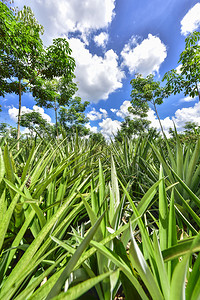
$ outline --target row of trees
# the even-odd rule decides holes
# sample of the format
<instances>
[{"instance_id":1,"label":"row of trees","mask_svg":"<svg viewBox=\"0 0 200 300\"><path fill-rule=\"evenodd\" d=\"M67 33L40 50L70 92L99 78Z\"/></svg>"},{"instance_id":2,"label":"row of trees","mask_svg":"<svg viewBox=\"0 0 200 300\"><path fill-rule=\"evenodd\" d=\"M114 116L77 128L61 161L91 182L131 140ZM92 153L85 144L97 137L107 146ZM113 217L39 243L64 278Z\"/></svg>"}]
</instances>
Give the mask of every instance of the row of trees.
<instances>
[{"instance_id":1,"label":"row of trees","mask_svg":"<svg viewBox=\"0 0 200 300\"><path fill-rule=\"evenodd\" d=\"M76 127L84 134L88 134L88 130L83 125L88 121L84 113L85 109L90 102L82 103L80 97L73 97L77 91L77 86L74 80L75 61L71 55L72 52L66 39L60 38L53 40L53 44L46 48L44 47L41 37L44 31L43 27L38 23L29 7L24 7L22 11L18 11L14 14L3 2L0 2L0 32L1 36L0 43L0 96L5 96L6 93L14 93L18 95L19 99L19 105L17 133L17 139L19 139L20 133L20 125L31 129L38 125L46 131L53 132L58 136L59 134L59 128L58 123L62 125L68 134L72 133ZM181 53L179 61L180 65L179 71L174 69L166 73L163 79L166 83L163 87L160 82L155 80L152 74L144 78L140 74L136 74L134 79L131 82L132 89L131 96L131 106L129 110L133 117L126 117L117 136L118 139L125 134L132 135L149 130L150 122L146 120L148 109L150 104L154 109L160 124L161 130L164 136L164 131L157 110L157 105L162 104L164 99L172 94L183 92L192 97L198 96L200 100L199 84L200 62L200 47L198 43L200 39L200 32L195 32L186 37L185 50ZM46 108L50 108L54 109L55 115L55 126L46 123L39 113L35 112L21 116L22 94L31 92L38 106ZM157 135L156 131L151 129L152 134Z\"/></svg>"}]
</instances>

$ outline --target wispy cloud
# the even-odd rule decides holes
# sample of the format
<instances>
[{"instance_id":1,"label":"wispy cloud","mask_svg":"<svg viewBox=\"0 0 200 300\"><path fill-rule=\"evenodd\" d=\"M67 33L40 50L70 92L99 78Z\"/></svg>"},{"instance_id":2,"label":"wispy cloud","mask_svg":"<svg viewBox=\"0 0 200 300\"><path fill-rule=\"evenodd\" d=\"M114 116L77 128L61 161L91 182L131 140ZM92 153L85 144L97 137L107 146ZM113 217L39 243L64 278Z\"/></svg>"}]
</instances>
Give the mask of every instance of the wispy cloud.
<instances>
[{"instance_id":1,"label":"wispy cloud","mask_svg":"<svg viewBox=\"0 0 200 300\"><path fill-rule=\"evenodd\" d=\"M196 101L197 97L193 97L195 98L188 96L184 98L182 98L181 97L180 102L191 102Z\"/></svg>"}]
</instances>

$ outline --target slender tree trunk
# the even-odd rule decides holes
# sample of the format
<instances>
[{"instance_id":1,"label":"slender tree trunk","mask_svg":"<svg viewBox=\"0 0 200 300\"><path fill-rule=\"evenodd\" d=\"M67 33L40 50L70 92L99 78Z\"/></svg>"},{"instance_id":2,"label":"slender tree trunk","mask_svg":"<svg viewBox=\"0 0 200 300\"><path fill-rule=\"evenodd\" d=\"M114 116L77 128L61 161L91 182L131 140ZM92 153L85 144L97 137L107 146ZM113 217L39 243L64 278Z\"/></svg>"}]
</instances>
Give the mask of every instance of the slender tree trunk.
<instances>
[{"instance_id":1,"label":"slender tree trunk","mask_svg":"<svg viewBox=\"0 0 200 300\"><path fill-rule=\"evenodd\" d=\"M163 136L164 138L165 136L165 135L163 127L161 123L160 117L159 117L156 106L154 100L153 102L154 107L156 114L156 115L158 119L160 126Z\"/></svg>"},{"instance_id":2,"label":"slender tree trunk","mask_svg":"<svg viewBox=\"0 0 200 300\"><path fill-rule=\"evenodd\" d=\"M35 78L39 77L37 76L41 73L40 69L35 76L31 79L28 81L29 82L24 85L23 86L21 90L22 92Z\"/></svg>"},{"instance_id":3,"label":"slender tree trunk","mask_svg":"<svg viewBox=\"0 0 200 300\"><path fill-rule=\"evenodd\" d=\"M57 139L59 135L58 132L58 126L57 115L57 111L56 98L55 99L55 107L54 105L55 115L56 125L56 129Z\"/></svg>"},{"instance_id":4,"label":"slender tree trunk","mask_svg":"<svg viewBox=\"0 0 200 300\"><path fill-rule=\"evenodd\" d=\"M19 79L19 106L18 115L17 130L17 141L18 139L19 140L20 136L20 131L21 115L21 79ZM19 141L18 141L17 145L17 150L19 150Z\"/></svg>"}]
</instances>

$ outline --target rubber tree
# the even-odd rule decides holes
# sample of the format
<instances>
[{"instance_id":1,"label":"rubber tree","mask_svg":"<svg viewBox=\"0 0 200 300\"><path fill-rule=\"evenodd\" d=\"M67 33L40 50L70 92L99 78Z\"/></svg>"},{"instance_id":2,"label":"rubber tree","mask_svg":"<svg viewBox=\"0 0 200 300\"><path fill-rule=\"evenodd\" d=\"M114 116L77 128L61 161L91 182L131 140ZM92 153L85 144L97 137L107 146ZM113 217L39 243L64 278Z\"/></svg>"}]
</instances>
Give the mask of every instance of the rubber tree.
<instances>
[{"instance_id":1,"label":"rubber tree","mask_svg":"<svg viewBox=\"0 0 200 300\"><path fill-rule=\"evenodd\" d=\"M71 135L76 132L76 128L78 131L79 135L86 135L90 132L89 131L84 125L88 122L88 118L86 117L84 112L89 103L88 101L82 102L80 97L75 97L71 99L70 100L67 106L63 107L60 108L59 115L59 120L60 124L64 127L68 135Z\"/></svg>"},{"instance_id":2,"label":"rubber tree","mask_svg":"<svg viewBox=\"0 0 200 300\"><path fill-rule=\"evenodd\" d=\"M72 80L75 78L74 73L70 72L66 75L68 76L63 76L59 78L55 78L51 80L44 79L40 77L41 78L37 78L37 84L34 86L33 91L33 96L34 96L38 106L47 108L51 108L54 109L55 115L55 124L57 136L57 139L59 134L58 131L58 113L60 106L64 106L68 105L69 101L78 89L76 83Z\"/></svg>"},{"instance_id":3,"label":"rubber tree","mask_svg":"<svg viewBox=\"0 0 200 300\"><path fill-rule=\"evenodd\" d=\"M160 82L154 80L154 75L150 74L145 78L143 78L141 74L136 74L135 78L131 80L132 89L131 94L131 103L132 107L129 108L130 112L143 118L145 118L149 109L149 103L151 103L152 104L159 122L161 130L163 134L163 136L165 136L162 124L159 116L158 113L156 105L159 105L163 103L163 99L166 97L166 93L165 88L160 86Z\"/></svg>"},{"instance_id":4,"label":"rubber tree","mask_svg":"<svg viewBox=\"0 0 200 300\"><path fill-rule=\"evenodd\" d=\"M183 92L185 96L189 96L193 98L196 96L198 96L200 102L200 92L199 88L200 78L200 47L199 43L200 39L200 33L195 31L188 36L185 40L185 47L184 51L180 55L180 57L178 62L180 65L178 69L173 69L164 74L163 81L166 80L166 90L168 93L168 95L175 94Z\"/></svg>"},{"instance_id":5,"label":"rubber tree","mask_svg":"<svg viewBox=\"0 0 200 300\"><path fill-rule=\"evenodd\" d=\"M74 77L75 61L70 55L71 51L69 44L66 39L62 38L54 39L52 45L45 49L40 36L43 32L43 27L38 23L29 7L25 7L14 16L2 2L0 8L4 11L4 15L7 16L7 23L2 21L5 37L6 45L1 53L1 67L4 72L5 84L5 93L16 93L19 97L19 107L17 127L18 129L17 139L19 139L20 135L21 110L22 102L22 93L31 92L34 94L37 89L39 80L51 80L58 77L63 77L63 80L67 80L68 77ZM10 31L9 37L7 37L6 28L10 22L12 24L12 28ZM5 72L9 69L9 73ZM44 99L46 95L44 91ZM19 142L17 147L19 150ZM42 93L41 95L40 94L42 100Z\"/></svg>"},{"instance_id":6,"label":"rubber tree","mask_svg":"<svg viewBox=\"0 0 200 300\"><path fill-rule=\"evenodd\" d=\"M17 35L14 34L15 31L17 27L17 21L12 12L4 3L0 2L0 57L0 96L4 97L6 93L11 93L14 91L14 87L11 81L9 80L13 77L14 73L13 68L10 67L10 56L14 55L16 51L16 45L20 45L20 40L21 38Z\"/></svg>"},{"instance_id":7,"label":"rubber tree","mask_svg":"<svg viewBox=\"0 0 200 300\"><path fill-rule=\"evenodd\" d=\"M4 84L0 94L4 96L4 93L14 93L18 95L18 105L17 138L18 140L20 136L20 128L22 95L24 92L28 92L28 85L36 75L41 64L41 58L43 54L43 44L40 36L43 32L43 27L38 23L29 7L24 7L22 11L18 11L15 16L10 11L5 4L1 3L0 8L6 18L3 23L3 39L4 45L1 51L1 66L4 79ZM10 28L7 33L6 28ZM23 83L25 79L27 83ZM19 142L17 147L19 150Z\"/></svg>"}]
</instances>

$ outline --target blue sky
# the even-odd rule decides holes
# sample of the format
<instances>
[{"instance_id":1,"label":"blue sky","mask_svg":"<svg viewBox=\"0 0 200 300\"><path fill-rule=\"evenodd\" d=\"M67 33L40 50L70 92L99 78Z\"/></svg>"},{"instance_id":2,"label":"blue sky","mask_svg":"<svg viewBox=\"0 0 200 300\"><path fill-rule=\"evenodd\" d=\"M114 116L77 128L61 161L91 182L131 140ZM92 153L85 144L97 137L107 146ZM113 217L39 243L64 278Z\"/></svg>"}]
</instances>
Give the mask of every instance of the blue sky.
<instances>
[{"instance_id":1,"label":"blue sky","mask_svg":"<svg viewBox=\"0 0 200 300\"><path fill-rule=\"evenodd\" d=\"M145 76L151 73L155 74L155 79L161 81L165 72L177 67L180 53L184 50L185 38L193 30L199 30L200 20L200 2L193 0L114 0L25 0L15 0L15 5L21 8L25 5L30 6L39 22L44 26L45 32L43 39L45 45L50 45L53 38L66 37L72 50L72 55L76 61L76 78L79 88L78 95L84 100L89 100L90 104L86 112L91 121L86 125L94 131L100 130L107 137L116 132L120 127L120 123L128 113L131 89L130 82L136 72L141 73ZM192 99L181 94L164 100L163 104L157 108L164 127L166 131L173 126L172 119L176 124L178 130L182 130L186 121L196 121L200 126L200 105L197 98ZM15 124L18 106L18 98L13 95L6 95L5 99L1 98L3 102L3 111L0 115L0 122ZM53 111L35 107L35 102L31 95L23 95L22 102L24 112L34 109L39 111L50 122L54 122ZM152 109L150 109L148 117L152 122L152 126L159 128L158 122Z\"/></svg>"}]
</instances>

